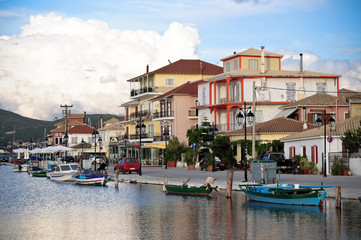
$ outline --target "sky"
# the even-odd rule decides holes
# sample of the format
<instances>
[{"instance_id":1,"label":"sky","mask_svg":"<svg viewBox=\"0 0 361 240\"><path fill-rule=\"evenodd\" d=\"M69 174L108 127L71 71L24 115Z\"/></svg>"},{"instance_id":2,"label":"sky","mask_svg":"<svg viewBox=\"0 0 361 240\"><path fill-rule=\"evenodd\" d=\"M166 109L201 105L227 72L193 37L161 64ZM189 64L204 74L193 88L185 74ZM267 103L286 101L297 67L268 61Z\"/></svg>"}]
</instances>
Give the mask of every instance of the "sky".
<instances>
[{"instance_id":1,"label":"sky","mask_svg":"<svg viewBox=\"0 0 361 240\"><path fill-rule=\"evenodd\" d=\"M297 70L299 66L299 52L304 54L304 70L341 74L340 87L361 92L361 1L355 0L160 0L65 0L59 1L37 0L0 0L0 108L28 117L45 120L52 120L56 117L62 117L60 105L73 104L72 113L109 113L119 115L125 110L118 106L129 100L131 86L126 80L144 73L148 63L151 71L180 59L198 59L218 65L222 58L251 47L258 48L263 45L267 51L283 54L282 70Z\"/></svg>"}]
</instances>

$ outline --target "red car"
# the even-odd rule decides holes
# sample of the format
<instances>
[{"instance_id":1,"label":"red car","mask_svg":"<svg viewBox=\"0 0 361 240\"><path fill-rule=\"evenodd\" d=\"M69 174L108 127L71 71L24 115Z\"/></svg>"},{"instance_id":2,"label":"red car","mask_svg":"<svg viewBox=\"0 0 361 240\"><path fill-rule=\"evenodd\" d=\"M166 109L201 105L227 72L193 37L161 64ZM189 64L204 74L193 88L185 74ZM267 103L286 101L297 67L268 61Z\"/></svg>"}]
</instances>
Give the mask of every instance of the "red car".
<instances>
[{"instance_id":1,"label":"red car","mask_svg":"<svg viewBox=\"0 0 361 240\"><path fill-rule=\"evenodd\" d=\"M139 173L140 167L139 161L137 158L133 157L122 157L114 167L114 172L117 170L124 173L127 172L131 173L133 171Z\"/></svg>"}]
</instances>

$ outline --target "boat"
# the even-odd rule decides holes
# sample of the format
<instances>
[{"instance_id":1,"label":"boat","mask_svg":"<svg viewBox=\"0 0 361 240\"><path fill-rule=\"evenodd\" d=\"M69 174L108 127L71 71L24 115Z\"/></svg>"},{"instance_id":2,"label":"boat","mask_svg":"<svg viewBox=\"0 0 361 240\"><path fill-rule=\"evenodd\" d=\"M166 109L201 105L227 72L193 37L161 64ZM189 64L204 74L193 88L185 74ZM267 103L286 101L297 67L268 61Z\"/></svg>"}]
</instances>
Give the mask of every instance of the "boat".
<instances>
[{"instance_id":1,"label":"boat","mask_svg":"<svg viewBox=\"0 0 361 240\"><path fill-rule=\"evenodd\" d=\"M188 186L188 184L187 184L190 179L190 177L187 181L180 185L175 185L165 184L165 189L167 194L179 195L196 196L209 196L209 195L213 190L217 191L217 187L213 185L214 179L212 177L213 181L213 182L209 182L209 181L205 184L201 186Z\"/></svg>"},{"instance_id":2,"label":"boat","mask_svg":"<svg viewBox=\"0 0 361 240\"><path fill-rule=\"evenodd\" d=\"M79 168L78 164L74 163L69 163L71 164L63 164L57 165L54 171L48 171L47 174L47 178L48 176L51 180L61 182L68 181L72 181L72 175L78 172L78 168Z\"/></svg>"},{"instance_id":3,"label":"boat","mask_svg":"<svg viewBox=\"0 0 361 240\"><path fill-rule=\"evenodd\" d=\"M14 165L13 172L27 172L28 167L30 167L30 165L26 164L19 164L15 166Z\"/></svg>"},{"instance_id":4,"label":"boat","mask_svg":"<svg viewBox=\"0 0 361 240\"><path fill-rule=\"evenodd\" d=\"M100 174L92 173L87 169L81 173L77 173L72 176L72 180L77 184L84 185L105 186L107 182L107 176Z\"/></svg>"},{"instance_id":5,"label":"boat","mask_svg":"<svg viewBox=\"0 0 361 240\"><path fill-rule=\"evenodd\" d=\"M324 188L329 187L335 187L333 186L301 186L298 184L283 184L276 186L263 186L239 185L240 189L244 192L249 199L260 202L279 204L295 205L312 206L322 206L324 200L326 196L327 192Z\"/></svg>"},{"instance_id":6,"label":"boat","mask_svg":"<svg viewBox=\"0 0 361 240\"><path fill-rule=\"evenodd\" d=\"M47 171L45 170L40 170L38 171L31 171L31 175L34 177L47 177Z\"/></svg>"}]
</instances>

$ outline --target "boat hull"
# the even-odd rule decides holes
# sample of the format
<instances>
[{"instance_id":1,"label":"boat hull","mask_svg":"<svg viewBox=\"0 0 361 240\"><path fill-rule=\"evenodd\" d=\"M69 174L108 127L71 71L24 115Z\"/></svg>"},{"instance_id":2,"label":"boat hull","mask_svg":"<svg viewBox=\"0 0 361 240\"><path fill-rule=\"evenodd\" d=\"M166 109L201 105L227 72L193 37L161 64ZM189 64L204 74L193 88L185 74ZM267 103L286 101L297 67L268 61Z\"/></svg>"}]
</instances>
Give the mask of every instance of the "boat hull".
<instances>
[{"instance_id":1,"label":"boat hull","mask_svg":"<svg viewBox=\"0 0 361 240\"><path fill-rule=\"evenodd\" d=\"M72 179L76 184L83 185L103 186L106 185L107 182L106 177L99 177L83 178L73 177Z\"/></svg>"},{"instance_id":2,"label":"boat hull","mask_svg":"<svg viewBox=\"0 0 361 240\"><path fill-rule=\"evenodd\" d=\"M165 185L166 191L167 189L167 194L179 195L194 196L210 196L208 195L212 192L213 188L209 187L208 188L204 186L197 187L193 187L180 185Z\"/></svg>"},{"instance_id":3,"label":"boat hull","mask_svg":"<svg viewBox=\"0 0 361 240\"><path fill-rule=\"evenodd\" d=\"M47 177L47 172L45 171L40 171L38 172L31 172L32 176L35 177Z\"/></svg>"},{"instance_id":4,"label":"boat hull","mask_svg":"<svg viewBox=\"0 0 361 240\"><path fill-rule=\"evenodd\" d=\"M249 188L245 189L241 189L246 195L250 199L255 201L268 203L279 204L293 205L312 206L322 206L324 200L327 193L327 191L325 190L310 191L309 193L304 193L298 194L296 191L292 194L281 194L275 193L271 191L271 193L258 192ZM291 189L287 191L292 191Z\"/></svg>"},{"instance_id":5,"label":"boat hull","mask_svg":"<svg viewBox=\"0 0 361 240\"><path fill-rule=\"evenodd\" d=\"M50 177L51 180L59 182L63 182L72 181L72 177L73 173L58 173L52 172L50 175L48 172L47 176Z\"/></svg>"}]
</instances>

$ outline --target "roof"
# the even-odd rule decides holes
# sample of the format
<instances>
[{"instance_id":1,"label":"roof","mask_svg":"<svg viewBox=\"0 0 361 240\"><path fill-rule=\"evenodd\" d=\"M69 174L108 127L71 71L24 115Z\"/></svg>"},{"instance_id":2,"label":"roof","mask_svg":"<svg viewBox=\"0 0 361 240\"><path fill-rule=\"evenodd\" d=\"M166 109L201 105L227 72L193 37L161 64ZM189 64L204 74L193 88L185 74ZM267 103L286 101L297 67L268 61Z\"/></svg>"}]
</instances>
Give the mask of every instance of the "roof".
<instances>
[{"instance_id":1,"label":"roof","mask_svg":"<svg viewBox=\"0 0 361 240\"><path fill-rule=\"evenodd\" d=\"M231 58L235 56L261 56L261 51L260 49L250 48L245 50L244 50L235 54L229 56L221 59L221 61ZM282 58L283 56L284 55L274 53L264 50L264 56L267 57L278 57Z\"/></svg>"},{"instance_id":2,"label":"roof","mask_svg":"<svg viewBox=\"0 0 361 240\"><path fill-rule=\"evenodd\" d=\"M361 116L359 115L336 123L335 125L335 129L336 131L331 133L329 124L326 127L326 135L328 136L332 135L333 136L343 136L346 131L348 130L352 130L356 129L361 126ZM293 135L282 138L281 141L296 140L304 138L307 138L320 136L324 137L324 127L319 127L321 128L316 128L309 130Z\"/></svg>"},{"instance_id":3,"label":"roof","mask_svg":"<svg viewBox=\"0 0 361 240\"><path fill-rule=\"evenodd\" d=\"M118 119L117 119L113 117L112 118L104 122L104 125L110 125L115 123L118 122Z\"/></svg>"},{"instance_id":4,"label":"roof","mask_svg":"<svg viewBox=\"0 0 361 240\"><path fill-rule=\"evenodd\" d=\"M98 131L103 131L118 130L124 130L124 127L122 123L118 122L111 125L108 125L98 129Z\"/></svg>"},{"instance_id":5,"label":"roof","mask_svg":"<svg viewBox=\"0 0 361 240\"><path fill-rule=\"evenodd\" d=\"M138 106L139 104L139 100L131 100L133 101L129 101L121 104L120 107L125 107L134 106Z\"/></svg>"},{"instance_id":6,"label":"roof","mask_svg":"<svg viewBox=\"0 0 361 240\"><path fill-rule=\"evenodd\" d=\"M344 88L339 90L340 96L340 97L344 97L348 100L361 100L361 92L358 92L346 89L345 90Z\"/></svg>"},{"instance_id":7,"label":"roof","mask_svg":"<svg viewBox=\"0 0 361 240\"><path fill-rule=\"evenodd\" d=\"M336 98L337 100L337 105L339 106L341 105L348 106L345 97L340 97L338 98L335 96L324 93L317 93L310 96L297 101L286 105L281 107L281 109L284 109L292 107L301 106L335 106L336 104Z\"/></svg>"},{"instance_id":8,"label":"roof","mask_svg":"<svg viewBox=\"0 0 361 240\"><path fill-rule=\"evenodd\" d=\"M288 118L283 117L279 117L281 118L274 119L261 123L256 124L255 128L255 132L260 134L264 133L269 134L279 133L277 134L286 133L296 133L304 131L303 129L303 125L304 123L300 121ZM226 133L224 134L227 135L243 135L244 133L244 128L240 129ZM317 126L313 124L307 124L308 129L310 128L314 128ZM248 126L250 127L247 127L247 133L251 133L252 131L252 126Z\"/></svg>"},{"instance_id":9,"label":"roof","mask_svg":"<svg viewBox=\"0 0 361 240\"><path fill-rule=\"evenodd\" d=\"M91 133L89 134L93 133L94 129L93 127L86 125L78 125L74 126L71 126L68 131L69 134L73 134L86 133Z\"/></svg>"},{"instance_id":10,"label":"roof","mask_svg":"<svg viewBox=\"0 0 361 240\"><path fill-rule=\"evenodd\" d=\"M195 82L191 82L189 81L184 84L167 92L152 99L150 100L153 101L159 100L161 99L172 96L173 95L186 95L197 96L198 94L198 85L199 81Z\"/></svg>"},{"instance_id":11,"label":"roof","mask_svg":"<svg viewBox=\"0 0 361 240\"><path fill-rule=\"evenodd\" d=\"M171 63L163 67L148 73L146 73L128 80L127 79L128 82L133 81L149 74L184 74L195 75L199 74L206 75L215 75L219 74L223 72L223 68L219 66L197 59L198 60L183 59L181 59L173 63Z\"/></svg>"}]
</instances>

